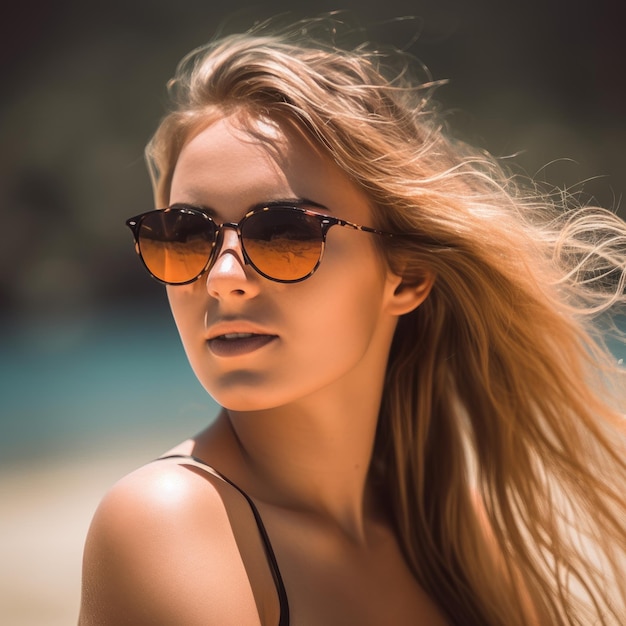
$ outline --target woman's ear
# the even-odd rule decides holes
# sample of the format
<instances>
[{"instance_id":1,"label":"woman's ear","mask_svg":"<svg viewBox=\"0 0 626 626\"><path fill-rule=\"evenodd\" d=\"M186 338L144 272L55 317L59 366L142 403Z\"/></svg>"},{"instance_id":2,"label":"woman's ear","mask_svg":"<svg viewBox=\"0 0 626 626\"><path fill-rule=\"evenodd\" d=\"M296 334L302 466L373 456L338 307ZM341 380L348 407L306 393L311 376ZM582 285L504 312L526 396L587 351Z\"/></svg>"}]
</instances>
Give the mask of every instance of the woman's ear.
<instances>
[{"instance_id":1,"label":"woman's ear","mask_svg":"<svg viewBox=\"0 0 626 626\"><path fill-rule=\"evenodd\" d=\"M387 304L387 312L392 315L399 316L410 312L419 307L427 298L434 284L436 278L434 272L424 270L421 282L416 283L412 282L408 283L400 276L393 274L389 275L390 290L391 292Z\"/></svg>"}]
</instances>

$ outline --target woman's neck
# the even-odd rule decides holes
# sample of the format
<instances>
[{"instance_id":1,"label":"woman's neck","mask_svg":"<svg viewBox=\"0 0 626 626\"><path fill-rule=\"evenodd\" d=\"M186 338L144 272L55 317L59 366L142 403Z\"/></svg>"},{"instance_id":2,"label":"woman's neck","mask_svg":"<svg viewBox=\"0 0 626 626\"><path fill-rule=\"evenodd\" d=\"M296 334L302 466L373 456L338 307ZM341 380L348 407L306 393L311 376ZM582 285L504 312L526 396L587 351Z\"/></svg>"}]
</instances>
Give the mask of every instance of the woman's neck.
<instances>
[{"instance_id":1,"label":"woman's neck","mask_svg":"<svg viewBox=\"0 0 626 626\"><path fill-rule=\"evenodd\" d=\"M320 516L335 524L356 541L364 540L366 520L372 517L376 507L368 478L376 431L382 385L371 385L358 393L332 394L332 398L316 397L287 406L262 411L244 412L223 411L214 424L197 439L195 452L219 463L220 469L257 499L268 504Z\"/></svg>"}]
</instances>

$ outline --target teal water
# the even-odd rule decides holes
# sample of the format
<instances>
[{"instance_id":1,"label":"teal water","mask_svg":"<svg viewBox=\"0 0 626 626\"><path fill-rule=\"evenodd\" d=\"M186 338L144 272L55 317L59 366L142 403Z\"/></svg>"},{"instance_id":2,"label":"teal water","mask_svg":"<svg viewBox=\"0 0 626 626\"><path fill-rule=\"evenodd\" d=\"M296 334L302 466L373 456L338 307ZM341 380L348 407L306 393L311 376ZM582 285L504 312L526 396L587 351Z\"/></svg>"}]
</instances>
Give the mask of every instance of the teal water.
<instances>
[{"instance_id":1,"label":"teal water","mask_svg":"<svg viewBox=\"0 0 626 626\"><path fill-rule=\"evenodd\" d=\"M27 454L58 453L68 446L82 445L89 447L120 438L150 436L167 437L172 445L196 432L208 424L219 408L197 382L186 359L171 316L121 312L43 324L31 322L5 329L0 339L0 463ZM626 360L626 345L609 343L617 359Z\"/></svg>"},{"instance_id":2,"label":"teal water","mask_svg":"<svg viewBox=\"0 0 626 626\"><path fill-rule=\"evenodd\" d=\"M133 315L112 313L101 317L87 317L44 324L30 323L15 327L3 333L0 356L0 460L5 461L23 454L59 452L68 445L92 444L116 438L171 434L172 444L193 434L208 423L217 412L217 406L197 382L187 362L172 319L165 316Z\"/></svg>"}]
</instances>

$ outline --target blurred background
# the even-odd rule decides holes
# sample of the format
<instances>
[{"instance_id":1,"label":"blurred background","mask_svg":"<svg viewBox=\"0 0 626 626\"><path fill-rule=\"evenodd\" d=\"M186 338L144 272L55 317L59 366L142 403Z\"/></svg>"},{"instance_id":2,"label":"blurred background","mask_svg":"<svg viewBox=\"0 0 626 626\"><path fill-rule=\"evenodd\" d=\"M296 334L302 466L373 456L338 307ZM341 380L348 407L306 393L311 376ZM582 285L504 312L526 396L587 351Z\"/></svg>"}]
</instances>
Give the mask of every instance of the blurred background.
<instances>
[{"instance_id":1,"label":"blurred background","mask_svg":"<svg viewBox=\"0 0 626 626\"><path fill-rule=\"evenodd\" d=\"M181 349L162 288L147 277L136 258L124 219L152 207L151 192L143 161L143 148L166 108L165 84L182 55L207 41L219 27L230 33L293 7L285 0L255 4L193 0L109 0L105 3L61 0L15 4L0 25L0 464L0 623L15 626L75 624L78 609L81 550L89 520L102 493L119 477L205 425L217 409L194 378ZM623 196L626 186L626 45L616 3L609 0L586 1L428 0L347 0L339 5L323 0L300 0L295 15L311 15L340 8L351 10L377 41L404 46L418 35L410 50L426 64L434 78L450 81L437 92L456 134L501 156L515 154L520 169L552 185L570 188L625 216ZM392 18L409 15L418 19L397 24Z\"/></svg>"}]
</instances>

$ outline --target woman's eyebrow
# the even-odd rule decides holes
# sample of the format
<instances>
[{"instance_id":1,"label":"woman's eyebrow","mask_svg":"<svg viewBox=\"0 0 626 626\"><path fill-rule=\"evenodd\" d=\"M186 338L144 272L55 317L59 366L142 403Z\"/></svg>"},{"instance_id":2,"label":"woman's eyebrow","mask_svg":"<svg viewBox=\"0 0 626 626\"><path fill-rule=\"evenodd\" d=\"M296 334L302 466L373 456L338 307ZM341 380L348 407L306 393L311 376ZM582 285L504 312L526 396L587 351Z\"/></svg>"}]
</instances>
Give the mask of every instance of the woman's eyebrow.
<instances>
[{"instance_id":1,"label":"woman's eyebrow","mask_svg":"<svg viewBox=\"0 0 626 626\"><path fill-rule=\"evenodd\" d=\"M219 215L216 210L208 206L201 203L189 202L177 202L171 204L168 208L190 208L195 209L202 212L206 214L211 218L215 218Z\"/></svg>"},{"instance_id":2,"label":"woman's eyebrow","mask_svg":"<svg viewBox=\"0 0 626 626\"><path fill-rule=\"evenodd\" d=\"M295 197L288 198L280 198L269 201L258 203L248 209L253 210L268 207L283 206L300 207L298 208L308 207L312 207L326 211L330 210L324 205L307 198Z\"/></svg>"},{"instance_id":3,"label":"woman's eyebrow","mask_svg":"<svg viewBox=\"0 0 626 626\"><path fill-rule=\"evenodd\" d=\"M268 207L295 207L302 208L311 207L325 211L329 211L328 207L322 204L307 198L295 197L289 197L287 198L279 198L268 201L260 202L248 207L245 213L255 210ZM189 207L201 211L218 222L220 218L220 213L215 209L201 203L189 202L178 202L170 205L170 208L182 208Z\"/></svg>"}]
</instances>

